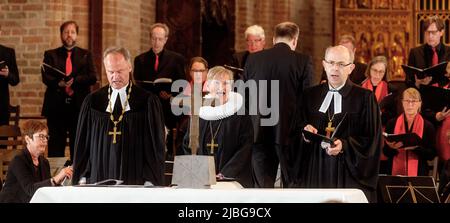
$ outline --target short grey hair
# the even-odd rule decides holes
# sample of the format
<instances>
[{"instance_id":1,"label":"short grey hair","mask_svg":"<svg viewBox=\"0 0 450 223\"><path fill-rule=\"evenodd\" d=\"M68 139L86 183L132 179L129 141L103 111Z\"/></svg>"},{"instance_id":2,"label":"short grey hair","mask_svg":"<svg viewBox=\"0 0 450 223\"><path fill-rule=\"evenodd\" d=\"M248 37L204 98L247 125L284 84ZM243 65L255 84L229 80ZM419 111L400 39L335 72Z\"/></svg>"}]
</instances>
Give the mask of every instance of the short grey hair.
<instances>
[{"instance_id":1,"label":"short grey hair","mask_svg":"<svg viewBox=\"0 0 450 223\"><path fill-rule=\"evenodd\" d=\"M127 62L131 64L131 56L130 52L126 48L117 46L111 46L113 47L109 47L104 51L103 56L103 60L110 54L119 54L123 55L123 56Z\"/></svg>"},{"instance_id":2,"label":"short grey hair","mask_svg":"<svg viewBox=\"0 0 450 223\"><path fill-rule=\"evenodd\" d=\"M260 37L263 41L265 38L265 32L263 28L261 26L257 25L252 25L247 28L245 32L245 37L247 40L248 35L254 35Z\"/></svg>"}]
</instances>

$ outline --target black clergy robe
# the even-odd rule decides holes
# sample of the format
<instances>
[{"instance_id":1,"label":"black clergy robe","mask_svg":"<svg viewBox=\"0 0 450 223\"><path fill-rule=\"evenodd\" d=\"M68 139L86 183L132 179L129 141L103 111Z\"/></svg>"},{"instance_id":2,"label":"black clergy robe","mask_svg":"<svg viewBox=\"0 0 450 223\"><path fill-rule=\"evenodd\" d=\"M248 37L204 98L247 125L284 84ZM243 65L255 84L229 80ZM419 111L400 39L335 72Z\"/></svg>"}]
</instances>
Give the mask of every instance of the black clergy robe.
<instances>
[{"instance_id":1,"label":"black clergy robe","mask_svg":"<svg viewBox=\"0 0 450 223\"><path fill-rule=\"evenodd\" d=\"M253 138L253 129L251 120L249 116L239 115L235 114L222 120L208 121L200 118L199 127L199 149L197 153L199 155L213 155L215 159L215 163L216 173L222 173L225 177L234 178L244 187L253 187L251 159ZM211 154L210 146L206 145L211 143L211 135L210 122L215 136L215 141L218 145ZM185 136L183 146L184 151L188 154L190 154L189 143L189 129ZM219 130L216 130L221 124Z\"/></svg>"},{"instance_id":2,"label":"black clergy robe","mask_svg":"<svg viewBox=\"0 0 450 223\"><path fill-rule=\"evenodd\" d=\"M163 185L164 155L165 142L164 139L164 123L162 113L161 104L156 96L133 84L129 100L130 110L125 112L122 119L117 126L122 135L117 135L117 144L112 144L113 138L109 133L113 130L114 124L110 119L110 115L106 110L108 103L108 85L87 96L82 106L79 118L75 143L74 170L73 183L77 184L81 177L86 177L88 183L93 183L107 179L116 179L123 180L124 184L135 185L142 185L145 181L149 181L155 185Z\"/></svg>"},{"instance_id":3,"label":"black clergy robe","mask_svg":"<svg viewBox=\"0 0 450 223\"><path fill-rule=\"evenodd\" d=\"M342 112L334 116L333 123L333 128L342 120L345 113L348 113L334 136L342 141L343 148L343 152L334 157L327 154L325 149L322 149L320 142L304 142L301 153L301 167L299 168L302 186L310 188L354 188L361 189L365 194L369 201L376 201L376 189L378 177L380 149L381 143L381 122L380 113L377 102L373 93L368 90L355 85L348 79L344 87L338 91L342 96ZM319 134L326 134L325 129L329 120L328 114L320 112L319 109L329 89L328 84L325 83L306 90L303 96L303 105L302 109L304 120L304 126L309 123L316 128ZM333 108L333 102L331 102L329 109Z\"/></svg>"}]
</instances>

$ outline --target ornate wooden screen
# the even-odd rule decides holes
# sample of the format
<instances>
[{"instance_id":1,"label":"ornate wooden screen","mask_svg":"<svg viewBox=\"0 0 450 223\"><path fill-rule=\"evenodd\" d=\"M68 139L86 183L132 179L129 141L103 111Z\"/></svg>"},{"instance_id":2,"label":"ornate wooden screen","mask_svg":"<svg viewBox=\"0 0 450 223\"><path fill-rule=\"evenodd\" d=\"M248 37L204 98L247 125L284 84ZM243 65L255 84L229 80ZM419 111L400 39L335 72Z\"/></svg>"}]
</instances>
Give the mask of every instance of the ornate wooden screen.
<instances>
[{"instance_id":1,"label":"ornate wooden screen","mask_svg":"<svg viewBox=\"0 0 450 223\"><path fill-rule=\"evenodd\" d=\"M389 62L389 68L388 79L402 79L404 75L401 68L401 64L407 63L407 55L412 45L411 35L413 28L413 1L403 0L337 0L335 7L334 39L337 40L341 35L348 34L353 35L357 42L357 51L354 59L367 64L374 56L383 55L387 57Z\"/></svg>"}]
</instances>

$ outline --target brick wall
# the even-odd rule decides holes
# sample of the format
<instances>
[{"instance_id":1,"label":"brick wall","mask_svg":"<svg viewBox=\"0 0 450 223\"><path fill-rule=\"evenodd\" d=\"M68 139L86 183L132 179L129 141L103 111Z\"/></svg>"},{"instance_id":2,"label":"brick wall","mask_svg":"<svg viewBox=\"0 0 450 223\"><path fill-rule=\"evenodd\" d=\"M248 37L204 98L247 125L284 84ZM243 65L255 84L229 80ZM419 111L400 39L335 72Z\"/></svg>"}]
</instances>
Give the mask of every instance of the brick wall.
<instances>
[{"instance_id":1,"label":"brick wall","mask_svg":"<svg viewBox=\"0 0 450 223\"><path fill-rule=\"evenodd\" d=\"M156 0L142 0L138 1L120 0L105 0L103 3L103 48L105 49L110 46L121 46L125 47L130 51L132 58L150 49L149 27L155 22L155 4ZM107 84L107 79L104 72L102 72L102 85Z\"/></svg>"},{"instance_id":2,"label":"brick wall","mask_svg":"<svg viewBox=\"0 0 450 223\"><path fill-rule=\"evenodd\" d=\"M327 46L332 44L332 12L333 0L300 1L292 0L276 0L272 1L266 0L236 0L236 24L235 51L245 50L246 46L244 34L246 28L251 25L256 24L260 25L264 28L266 37L266 48L272 47L273 27L277 24L284 21L292 21L298 24L300 28L300 35L297 50L312 56L314 61L315 75L315 82L317 83L320 77L322 70L321 60L323 57L324 51Z\"/></svg>"},{"instance_id":3,"label":"brick wall","mask_svg":"<svg viewBox=\"0 0 450 223\"><path fill-rule=\"evenodd\" d=\"M35 0L6 0L0 2L0 22L2 26L2 34L0 37L0 44L14 48L16 51L16 57L19 69L20 81L19 85L10 88L11 98L11 104L16 105L21 104L21 116L39 116L41 111L45 86L42 82L40 71L40 66L43 56L45 50L58 47L61 43L59 36L59 27L62 22L66 20L76 20L80 26L80 30L78 42L81 47L86 47L88 44L88 0L83 0L75 1L69 0L57 1Z\"/></svg>"},{"instance_id":4,"label":"brick wall","mask_svg":"<svg viewBox=\"0 0 450 223\"><path fill-rule=\"evenodd\" d=\"M76 20L80 26L78 45L84 48L88 48L89 0L74 1L70 0L51 1L45 0L2 0L0 4L0 23L2 27L2 35L0 35L0 44L15 48L21 81L17 87L11 87L11 103L14 105L21 104L22 116L40 116L45 86L42 82L39 67L42 61L44 51L61 45L59 34L59 27L62 22L68 20ZM236 26L235 49L239 51L245 49L244 31L248 25L260 24L266 30L266 47L272 47L273 27L280 22L289 20L297 23L301 28L298 50L313 56L317 75L321 70L320 62L326 47L332 43L332 0L303 1L289 0L236 0ZM103 49L112 45L121 45L130 49L133 57L149 49L149 26L155 22L156 0L140 0L136 1L122 0L103 0ZM102 86L107 80L102 71Z\"/></svg>"}]
</instances>

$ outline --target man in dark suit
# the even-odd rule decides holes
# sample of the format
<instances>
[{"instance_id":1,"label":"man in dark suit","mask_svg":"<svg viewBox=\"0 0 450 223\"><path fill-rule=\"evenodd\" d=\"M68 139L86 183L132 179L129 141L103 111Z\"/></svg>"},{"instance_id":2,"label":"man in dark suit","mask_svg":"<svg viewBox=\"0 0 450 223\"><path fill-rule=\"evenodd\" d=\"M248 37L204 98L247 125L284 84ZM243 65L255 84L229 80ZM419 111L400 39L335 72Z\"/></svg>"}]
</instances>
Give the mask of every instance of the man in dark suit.
<instances>
[{"instance_id":1,"label":"man in dark suit","mask_svg":"<svg viewBox=\"0 0 450 223\"><path fill-rule=\"evenodd\" d=\"M79 28L75 21L66 21L60 27L60 35L63 46L58 48L46 51L44 55L43 65L41 71L43 83L47 86L42 111L42 115L46 117L50 138L48 144L48 157L65 157L66 138L68 133L70 145L70 159L72 160L74 151L73 150L78 117L79 111L84 99L90 92L90 87L96 83L97 79L97 74L91 53L87 50L75 46Z\"/></svg>"},{"instance_id":2,"label":"man in dark suit","mask_svg":"<svg viewBox=\"0 0 450 223\"><path fill-rule=\"evenodd\" d=\"M366 78L365 73L367 68L367 64L359 62L355 61L357 62L354 62L355 67L351 73L350 74L349 79L354 83L360 85ZM356 52L356 41L354 37L350 35L342 35L339 39L339 40L338 44L343 46L345 47L354 53ZM323 70L321 79L321 83L326 82L327 78L325 70Z\"/></svg>"},{"instance_id":3,"label":"man in dark suit","mask_svg":"<svg viewBox=\"0 0 450 223\"><path fill-rule=\"evenodd\" d=\"M148 90L152 91L159 96L163 109L166 129L168 129L167 142L167 151L169 156L172 155L172 151L173 129L177 126L178 119L171 111L170 103L171 93L160 89L150 89L141 83L140 81L153 81L159 78L168 78L172 80L172 82L182 79L186 79L184 69L185 63L185 59L182 55L164 48L169 36L169 29L167 25L162 23L156 23L151 26L151 44L152 48L148 51L136 57L134 61L134 78L137 82L137 84Z\"/></svg>"},{"instance_id":4,"label":"man in dark suit","mask_svg":"<svg viewBox=\"0 0 450 223\"><path fill-rule=\"evenodd\" d=\"M411 49L409 53L408 61L408 65L422 69L430 67L445 61L450 61L450 47L445 45L441 41L442 37L444 33L445 25L442 19L437 16L430 17L423 23L424 37L426 43L419 46ZM432 77L427 77L420 79L414 76L406 76L406 84L410 87L414 87L418 88L420 84L427 85L431 83L436 83L440 80L432 80ZM439 85L443 85L445 83L438 83ZM449 80L443 80L444 82Z\"/></svg>"},{"instance_id":5,"label":"man in dark suit","mask_svg":"<svg viewBox=\"0 0 450 223\"><path fill-rule=\"evenodd\" d=\"M293 186L291 180L293 180L292 174L294 162L295 152L292 145L296 138L297 125L300 120L295 120L300 116L298 109L303 89L309 86L313 74L312 61L311 57L294 51L296 47L299 33L299 28L295 23L289 22L284 22L276 25L273 40L274 44L273 48L261 51L250 55L247 60L244 71L244 81L255 81L258 88L258 92L267 92L267 97L258 101L259 107L266 105L271 106L276 110L269 115L265 114L265 111L259 110L257 115L252 114L252 119L254 131L253 165L257 187L274 187L278 164L280 164L283 183L285 187ZM263 89L263 85L264 81L270 81L266 84L270 89ZM272 86L274 81L278 81L279 89L276 89L276 85ZM274 118L271 122L267 117ZM278 102L279 106L275 107Z\"/></svg>"},{"instance_id":6,"label":"man in dark suit","mask_svg":"<svg viewBox=\"0 0 450 223\"><path fill-rule=\"evenodd\" d=\"M232 57L231 65L235 67L243 69L245 66L245 64L249 54L253 53L258 52L264 49L265 43L265 34L264 30L261 26L257 25L252 25L247 28L245 32L245 37L247 45L247 50L239 52L233 54ZM242 72L235 72L234 79L242 79Z\"/></svg>"},{"instance_id":7,"label":"man in dark suit","mask_svg":"<svg viewBox=\"0 0 450 223\"><path fill-rule=\"evenodd\" d=\"M6 47L7 46L0 45L0 125L8 125L9 121L10 113L9 115L8 107L10 103L9 90L9 85L16 86L19 82L19 74L16 62L15 52L14 49ZM0 27L0 34L1 32L1 25Z\"/></svg>"}]
</instances>

